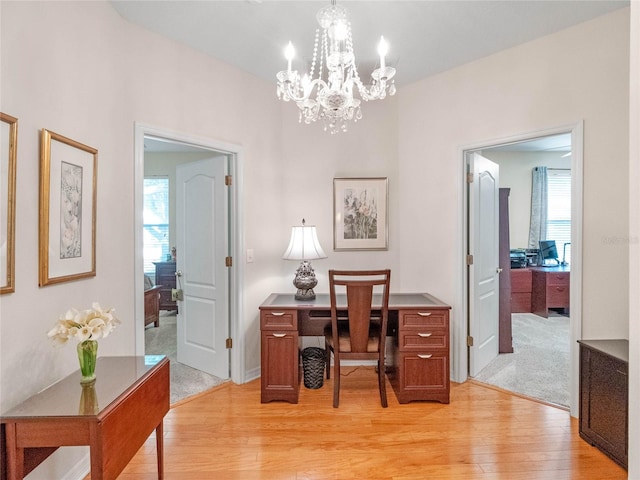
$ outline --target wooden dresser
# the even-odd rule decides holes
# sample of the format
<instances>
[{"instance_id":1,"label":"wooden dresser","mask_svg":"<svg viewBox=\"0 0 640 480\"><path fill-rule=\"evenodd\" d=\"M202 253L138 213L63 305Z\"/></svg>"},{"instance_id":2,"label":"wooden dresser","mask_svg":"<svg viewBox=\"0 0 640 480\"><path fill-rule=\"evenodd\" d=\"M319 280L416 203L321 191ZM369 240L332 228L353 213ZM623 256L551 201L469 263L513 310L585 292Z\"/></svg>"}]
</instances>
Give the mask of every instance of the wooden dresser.
<instances>
[{"instance_id":1,"label":"wooden dresser","mask_svg":"<svg viewBox=\"0 0 640 480\"><path fill-rule=\"evenodd\" d=\"M510 269L511 281L511 313L530 313L532 310L532 271L528 268Z\"/></svg>"},{"instance_id":2,"label":"wooden dresser","mask_svg":"<svg viewBox=\"0 0 640 480\"><path fill-rule=\"evenodd\" d=\"M547 317L550 308L560 308L568 311L570 304L570 272L569 267L557 266L559 267L532 267L532 312L540 316Z\"/></svg>"},{"instance_id":3,"label":"wooden dresser","mask_svg":"<svg viewBox=\"0 0 640 480\"><path fill-rule=\"evenodd\" d=\"M178 309L176 301L172 300L172 289L176 288L176 278L175 274L176 270L176 262L154 262L156 270L155 275L155 285L160 286L160 310L175 311Z\"/></svg>"},{"instance_id":4,"label":"wooden dresser","mask_svg":"<svg viewBox=\"0 0 640 480\"><path fill-rule=\"evenodd\" d=\"M579 431L580 437L595 446L623 467L627 469L628 450L628 340L580 340L580 378Z\"/></svg>"}]
</instances>

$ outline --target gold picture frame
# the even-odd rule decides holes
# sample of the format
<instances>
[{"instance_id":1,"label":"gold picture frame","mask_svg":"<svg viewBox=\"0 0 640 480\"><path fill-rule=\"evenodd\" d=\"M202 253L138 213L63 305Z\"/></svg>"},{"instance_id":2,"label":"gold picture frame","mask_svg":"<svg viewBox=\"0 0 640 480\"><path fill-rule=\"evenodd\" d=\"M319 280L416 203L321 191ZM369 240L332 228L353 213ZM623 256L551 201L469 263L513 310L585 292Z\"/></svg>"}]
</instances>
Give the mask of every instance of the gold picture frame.
<instances>
[{"instance_id":1,"label":"gold picture frame","mask_svg":"<svg viewBox=\"0 0 640 480\"><path fill-rule=\"evenodd\" d=\"M43 128L41 138L39 241L39 286L43 286L96 276L96 210L97 188L97 158L98 150Z\"/></svg>"},{"instance_id":2,"label":"gold picture frame","mask_svg":"<svg viewBox=\"0 0 640 480\"><path fill-rule=\"evenodd\" d=\"M10 115L0 112L0 182L1 180L0 192L6 192L6 196L2 203L3 207L0 212L0 294L14 293L15 289L15 230L17 145L18 119Z\"/></svg>"},{"instance_id":3,"label":"gold picture frame","mask_svg":"<svg viewBox=\"0 0 640 480\"><path fill-rule=\"evenodd\" d=\"M373 178L334 178L334 251L362 250L388 250L388 179L384 177L375 177Z\"/></svg>"}]
</instances>

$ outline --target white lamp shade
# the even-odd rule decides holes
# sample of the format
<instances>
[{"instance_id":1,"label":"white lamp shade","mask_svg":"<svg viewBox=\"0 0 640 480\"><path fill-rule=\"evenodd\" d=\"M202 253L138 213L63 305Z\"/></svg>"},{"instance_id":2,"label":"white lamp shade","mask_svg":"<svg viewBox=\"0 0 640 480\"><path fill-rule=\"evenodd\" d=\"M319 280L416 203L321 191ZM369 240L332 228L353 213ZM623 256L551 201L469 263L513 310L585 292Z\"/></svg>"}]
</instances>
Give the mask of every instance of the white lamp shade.
<instances>
[{"instance_id":1,"label":"white lamp shade","mask_svg":"<svg viewBox=\"0 0 640 480\"><path fill-rule=\"evenodd\" d=\"M288 260L309 260L327 258L318 240L315 226L293 226L289 245L282 258Z\"/></svg>"}]
</instances>

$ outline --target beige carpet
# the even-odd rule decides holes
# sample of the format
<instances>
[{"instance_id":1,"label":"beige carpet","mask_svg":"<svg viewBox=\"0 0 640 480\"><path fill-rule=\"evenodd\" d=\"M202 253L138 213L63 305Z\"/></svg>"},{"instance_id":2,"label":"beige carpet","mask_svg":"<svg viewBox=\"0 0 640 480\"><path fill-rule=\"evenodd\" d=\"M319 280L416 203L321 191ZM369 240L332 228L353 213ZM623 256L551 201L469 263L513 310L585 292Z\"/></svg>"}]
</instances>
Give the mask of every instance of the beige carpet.
<instances>
[{"instance_id":1,"label":"beige carpet","mask_svg":"<svg viewBox=\"0 0 640 480\"><path fill-rule=\"evenodd\" d=\"M162 354L167 356L170 361L170 381L171 385L170 400L171 404L207 390L226 381L178 362L177 358L176 333L177 321L175 313L162 311L160 317L160 327L147 326L145 330L145 353L149 355Z\"/></svg>"},{"instance_id":2,"label":"beige carpet","mask_svg":"<svg viewBox=\"0 0 640 480\"><path fill-rule=\"evenodd\" d=\"M512 314L512 332L514 353L500 355L495 359L476 376L475 380L551 403L569 407L569 317L556 315L545 318L529 313L521 314Z\"/></svg>"}]
</instances>

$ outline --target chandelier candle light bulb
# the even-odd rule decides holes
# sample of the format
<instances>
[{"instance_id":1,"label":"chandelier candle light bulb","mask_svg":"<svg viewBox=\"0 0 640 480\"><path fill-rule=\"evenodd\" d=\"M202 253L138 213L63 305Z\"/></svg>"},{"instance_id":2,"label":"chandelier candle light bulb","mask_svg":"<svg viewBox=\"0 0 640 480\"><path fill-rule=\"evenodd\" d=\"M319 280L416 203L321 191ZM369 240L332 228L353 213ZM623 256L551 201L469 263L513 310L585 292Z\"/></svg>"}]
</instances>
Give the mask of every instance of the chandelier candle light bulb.
<instances>
[{"instance_id":1,"label":"chandelier candle light bulb","mask_svg":"<svg viewBox=\"0 0 640 480\"><path fill-rule=\"evenodd\" d=\"M386 68L385 57L388 52L388 45L383 36L382 37L381 35L380 40L378 47L378 53L380 57L380 66L381 70Z\"/></svg>"},{"instance_id":2,"label":"chandelier candle light bulb","mask_svg":"<svg viewBox=\"0 0 640 480\"><path fill-rule=\"evenodd\" d=\"M288 73L291 73L292 61L295 55L295 50L292 43L290 41L285 49L285 57L288 62Z\"/></svg>"}]
</instances>

